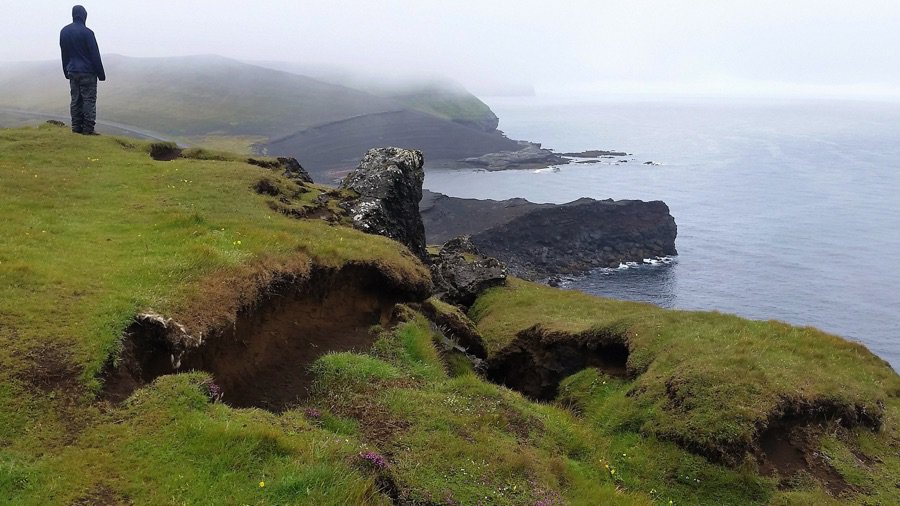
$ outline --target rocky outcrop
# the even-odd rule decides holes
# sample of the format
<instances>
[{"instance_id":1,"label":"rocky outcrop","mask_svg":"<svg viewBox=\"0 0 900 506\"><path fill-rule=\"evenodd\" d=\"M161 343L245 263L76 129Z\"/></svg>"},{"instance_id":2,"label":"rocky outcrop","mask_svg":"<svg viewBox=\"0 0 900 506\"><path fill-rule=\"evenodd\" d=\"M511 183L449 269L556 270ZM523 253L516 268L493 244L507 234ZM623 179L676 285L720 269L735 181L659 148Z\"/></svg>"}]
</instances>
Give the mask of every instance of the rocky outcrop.
<instances>
[{"instance_id":1,"label":"rocky outcrop","mask_svg":"<svg viewBox=\"0 0 900 506\"><path fill-rule=\"evenodd\" d=\"M587 151L563 153L562 156L577 158L610 158L628 156L630 155L628 153L620 151L596 150L585 150Z\"/></svg>"},{"instance_id":2,"label":"rocky outcrop","mask_svg":"<svg viewBox=\"0 0 900 506\"><path fill-rule=\"evenodd\" d=\"M563 205L535 204L522 199L503 201L486 201L454 198L428 192L421 208L429 243L446 242L448 235L472 234L472 242L484 254L496 258L506 264L510 273L530 279L542 279L556 275L575 274L602 267L615 267L628 262L640 262L644 259L678 254L674 244L678 227L664 202L622 201L582 199Z\"/></svg>"},{"instance_id":3,"label":"rocky outcrop","mask_svg":"<svg viewBox=\"0 0 900 506\"><path fill-rule=\"evenodd\" d=\"M548 149L543 149L540 144L534 143L520 142L521 149L513 151L502 151L464 159L459 162L472 167L483 168L490 171L495 171L513 169L536 169L548 167L552 165L567 164L568 160Z\"/></svg>"},{"instance_id":4,"label":"rocky outcrop","mask_svg":"<svg viewBox=\"0 0 900 506\"><path fill-rule=\"evenodd\" d=\"M422 195L422 187L424 179L423 156L420 151L389 147L369 150L359 164L358 168L349 174L341 183L341 188L355 192L360 197L342 204L349 214L354 227L363 232L386 236L405 245L422 260L427 260L424 226L418 208Z\"/></svg>"},{"instance_id":5,"label":"rocky outcrop","mask_svg":"<svg viewBox=\"0 0 900 506\"><path fill-rule=\"evenodd\" d=\"M677 233L677 227L667 205L662 201L647 202L631 200L622 201L582 199L571 203L534 211L500 226L478 234L472 238L482 251L507 263L511 272L527 278L536 279L551 275L578 273L601 267L616 267L623 263L677 254L674 243Z\"/></svg>"},{"instance_id":6,"label":"rocky outcrop","mask_svg":"<svg viewBox=\"0 0 900 506\"><path fill-rule=\"evenodd\" d=\"M483 256L467 235L450 241L445 244L437 255L433 256L431 266L433 282L435 286L434 292L439 298L451 304L469 307L481 293L489 288L501 285L505 282L507 275L506 267L496 259Z\"/></svg>"},{"instance_id":7,"label":"rocky outcrop","mask_svg":"<svg viewBox=\"0 0 900 506\"><path fill-rule=\"evenodd\" d=\"M453 197L423 189L423 199L419 205L426 231L426 237L429 244L442 244L456 237L476 234L504 224L535 209L553 207L553 204L537 204L521 198L516 198L507 200L471 199Z\"/></svg>"}]
</instances>

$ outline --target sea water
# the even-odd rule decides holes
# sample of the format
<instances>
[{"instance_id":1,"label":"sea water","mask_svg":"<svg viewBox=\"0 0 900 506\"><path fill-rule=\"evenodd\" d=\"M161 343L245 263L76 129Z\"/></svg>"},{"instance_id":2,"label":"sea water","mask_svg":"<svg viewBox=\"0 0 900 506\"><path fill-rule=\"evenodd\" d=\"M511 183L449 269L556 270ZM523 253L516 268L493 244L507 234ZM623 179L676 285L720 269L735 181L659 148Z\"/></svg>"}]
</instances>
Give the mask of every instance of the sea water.
<instances>
[{"instance_id":1,"label":"sea water","mask_svg":"<svg viewBox=\"0 0 900 506\"><path fill-rule=\"evenodd\" d=\"M605 297L650 302L666 308L717 310L755 319L775 319L799 325L810 325L864 344L900 371L900 162L900 104L859 101L747 100L706 99L594 101L506 98L487 101L501 119L501 128L512 138L535 140L560 152L594 149L623 150L632 155L585 164L572 164L549 170L496 172L429 169L425 187L456 197L504 199L520 196L535 202L563 203L582 197L666 201L678 225L677 257L665 261L599 270L568 280L565 286Z\"/></svg>"}]
</instances>

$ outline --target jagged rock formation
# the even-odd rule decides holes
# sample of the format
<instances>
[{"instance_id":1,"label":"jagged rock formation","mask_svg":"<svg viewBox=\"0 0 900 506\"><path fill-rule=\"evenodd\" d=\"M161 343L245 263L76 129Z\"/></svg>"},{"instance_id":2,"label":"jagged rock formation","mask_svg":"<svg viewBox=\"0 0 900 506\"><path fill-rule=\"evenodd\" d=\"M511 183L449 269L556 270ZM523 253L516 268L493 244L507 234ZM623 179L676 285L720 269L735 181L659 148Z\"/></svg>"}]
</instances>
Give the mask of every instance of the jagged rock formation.
<instances>
[{"instance_id":1,"label":"jagged rock formation","mask_svg":"<svg viewBox=\"0 0 900 506\"><path fill-rule=\"evenodd\" d=\"M357 168L342 181L340 188L355 191L360 197L342 205L349 212L353 226L364 232L386 236L405 245L423 261L427 258L424 227L418 207L422 197L422 187L424 179L423 156L420 151L390 147L372 149L367 152Z\"/></svg>"},{"instance_id":2,"label":"jagged rock formation","mask_svg":"<svg viewBox=\"0 0 900 506\"><path fill-rule=\"evenodd\" d=\"M472 241L484 254L497 258L508 266L510 273L530 279L541 279L549 276L578 273L601 267L617 267L621 263L677 254L674 242L677 234L677 227L667 205L661 201L647 202L631 200L622 201L582 199L563 205L535 204L522 199L503 201L486 201L454 198L428 192L421 211L430 243L440 243L455 235L472 234Z\"/></svg>"},{"instance_id":3,"label":"jagged rock formation","mask_svg":"<svg viewBox=\"0 0 900 506\"><path fill-rule=\"evenodd\" d=\"M472 242L468 235L451 240L445 244L437 255L432 258L431 270L433 282L435 286L434 293L443 300L451 304L469 307L482 292L492 287L501 285L505 282L507 275L506 267L496 259L481 255L478 249Z\"/></svg>"}]
</instances>

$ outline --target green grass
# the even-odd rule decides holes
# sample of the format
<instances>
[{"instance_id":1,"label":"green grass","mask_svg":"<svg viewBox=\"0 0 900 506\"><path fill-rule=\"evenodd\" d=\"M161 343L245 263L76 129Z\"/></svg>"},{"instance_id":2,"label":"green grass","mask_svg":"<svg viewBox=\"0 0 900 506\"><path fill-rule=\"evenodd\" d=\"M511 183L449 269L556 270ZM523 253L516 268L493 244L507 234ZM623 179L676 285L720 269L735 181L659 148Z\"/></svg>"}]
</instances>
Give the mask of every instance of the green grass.
<instances>
[{"instance_id":1,"label":"green grass","mask_svg":"<svg viewBox=\"0 0 900 506\"><path fill-rule=\"evenodd\" d=\"M877 496L897 500L898 492L893 486L873 485L873 477L892 475L900 464L895 447L898 436L897 416L900 377L884 362L859 345L811 328L799 328L773 321L751 321L719 313L662 310L653 306L591 297L577 292L563 291L512 279L508 287L493 289L479 299L471 312L493 355L515 340L518 333L538 324L546 331L575 335L586 333L610 333L625 337L630 351L628 366L633 378L626 380L604 377L594 370L586 370L562 382L558 403L576 408L598 430L615 434L669 441L708 455L737 458L754 444L758 429L792 409L801 411L808 406L833 406L837 412L863 411L880 420L881 428L875 432L858 421L846 418L843 423L861 425L849 432L837 426L837 420L828 420L835 431L846 435L842 442L831 441L845 453L863 446L859 438L871 442L871 453L881 461L865 465L848 458L838 461L847 466L841 473L848 482Z\"/></svg>"},{"instance_id":2,"label":"green grass","mask_svg":"<svg viewBox=\"0 0 900 506\"><path fill-rule=\"evenodd\" d=\"M481 124L491 123L495 118L494 114L484 102L462 89L447 89L435 84L435 86L427 86L405 93L399 93L392 96L411 108L442 118L454 121L469 122Z\"/></svg>"},{"instance_id":3,"label":"green grass","mask_svg":"<svg viewBox=\"0 0 900 506\"><path fill-rule=\"evenodd\" d=\"M288 135L309 128L364 115L411 109L450 121L489 122L496 117L488 106L462 88L439 85L427 85L409 90L393 90L383 96L356 89L214 56L195 56L164 58L137 58L113 56L104 61L111 79L99 85L99 101L102 119L161 133L193 145L248 154L253 143ZM0 107L67 116L68 90L55 62L7 63L0 71ZM0 126L19 126L28 120L14 113L0 113Z\"/></svg>"},{"instance_id":4,"label":"green grass","mask_svg":"<svg viewBox=\"0 0 900 506\"><path fill-rule=\"evenodd\" d=\"M220 279L242 274L249 266L262 266L271 270L300 268L311 263L336 267L351 262L368 262L383 266L398 278L424 279L425 269L391 241L314 221L292 220L270 210L250 187L261 178L280 180L274 173L236 162L181 160L158 162L151 160L138 141L117 142L117 138L84 138L53 127L44 128L0 131L0 211L7 217L0 226L4 240L0 254L0 312L6 324L1 337L14 351L25 352L36 340L51 337L71 350L76 360L87 365L87 374L95 374L109 350L113 349L125 324L138 312L150 310L176 315L188 304L186 296L205 286L207 278ZM303 198L313 199L318 189Z\"/></svg>"},{"instance_id":5,"label":"green grass","mask_svg":"<svg viewBox=\"0 0 900 506\"><path fill-rule=\"evenodd\" d=\"M373 265L395 282L415 286L427 284L427 270L398 244L320 220L294 220L270 209L270 197L252 189L264 177L298 210L334 190L313 185L304 187L241 161L243 157L199 149L193 157L163 163L150 160L147 143L110 137L86 138L44 125L37 129L0 130L0 231L5 239L0 245L0 504L53 505L129 502L136 504L390 504L386 490L413 504L829 504L837 501L813 478L798 478L791 489L780 489L776 479L759 475L751 459L728 467L688 450L753 437L753 424L770 416L780 402L825 399L878 412L882 430L829 424L817 449L856 491L843 502L898 504L898 379L888 367L862 347L817 331L711 313L665 311L651 306L599 299L513 280L481 297L471 312L493 357L533 325L568 335L601 331L625 337L630 350L629 378L614 378L589 368L564 379L553 403L535 403L474 373L464 356L439 353L432 323L408 307L398 312L405 321L381 332L372 349L323 355L314 364L312 397L302 406L277 414L255 409L235 409L208 399L206 373L162 376L117 407L95 401L96 373L115 351L133 315L150 310L172 316L195 331L223 324L270 282L282 275L306 276L313 266L338 268L351 263ZM367 451L383 456L388 466L380 469L361 457ZM666 401L674 385L679 404ZM441 313L456 309L435 303Z\"/></svg>"},{"instance_id":6,"label":"green grass","mask_svg":"<svg viewBox=\"0 0 900 506\"><path fill-rule=\"evenodd\" d=\"M410 320L382 336L369 355L341 354L352 377L363 376L367 381L345 381L337 375L325 374L327 385L321 384L314 402L324 409L357 419L363 442L387 458L390 467L382 473L394 481L402 498L413 503L468 504L551 504L669 504L762 504L780 497L773 481L746 470L737 470L714 464L673 444L629 430L609 430L592 417L577 414L563 402L552 405L535 403L510 390L491 384L473 373L451 378L434 350L430 324L420 316L412 315ZM580 394L598 373L590 369L570 379L569 398ZM323 357L315 368L321 371L333 369L334 356ZM401 375L361 374L372 370L400 371ZM622 382L609 391L624 394ZM420 374L424 364L434 373Z\"/></svg>"},{"instance_id":7,"label":"green grass","mask_svg":"<svg viewBox=\"0 0 900 506\"><path fill-rule=\"evenodd\" d=\"M131 139L77 136L61 128L45 126L35 129L0 130L0 210L6 218L0 224L0 391L0 499L10 497L13 504L63 504L112 490L141 504L169 503L173 497L188 503L255 504L285 502L345 504L359 500L382 503L369 475L352 470L352 456L358 451L352 438L313 431L289 417L208 405L199 396L194 376L167 378L139 393L125 409L99 410L91 400L98 385L95 376L118 346L127 325L139 312L154 311L171 316L197 331L226 321L272 279L282 275L305 276L313 265L334 269L350 263L371 265L399 283L428 284L427 271L406 249L389 240L315 220L295 220L273 211L251 187L262 177L272 178L285 187L297 186L269 171L237 161L183 159L159 163L148 157L148 144ZM310 199L327 190L313 185L302 198ZM259 491L258 482L268 477L274 483Z\"/></svg>"}]
</instances>

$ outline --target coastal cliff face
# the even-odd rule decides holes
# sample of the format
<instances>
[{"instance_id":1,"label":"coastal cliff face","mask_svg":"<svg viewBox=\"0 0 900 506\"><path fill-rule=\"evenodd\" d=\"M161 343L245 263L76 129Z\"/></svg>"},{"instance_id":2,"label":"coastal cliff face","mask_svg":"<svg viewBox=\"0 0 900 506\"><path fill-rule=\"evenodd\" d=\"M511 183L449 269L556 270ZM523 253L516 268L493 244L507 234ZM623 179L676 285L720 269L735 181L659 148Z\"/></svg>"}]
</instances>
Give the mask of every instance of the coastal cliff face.
<instances>
[{"instance_id":1,"label":"coastal cliff face","mask_svg":"<svg viewBox=\"0 0 900 506\"><path fill-rule=\"evenodd\" d=\"M676 255L675 243L677 227L667 205L660 201L646 202L634 200L621 201L582 199L563 205L535 204L522 199L503 201L459 199L432 193L426 195L421 210L429 242L440 242L453 235L471 234L473 243L485 254L498 259L507 264L511 273L521 277L537 279L555 275L574 274L602 267L616 267L625 262L639 262L648 258Z\"/></svg>"},{"instance_id":2,"label":"coastal cliff face","mask_svg":"<svg viewBox=\"0 0 900 506\"><path fill-rule=\"evenodd\" d=\"M0 301L0 502L19 505L145 504L487 504L503 506L530 504L900 504L898 438L900 376L861 345L813 330L713 313L672 311L533 284L512 277L463 239L431 254L431 271L400 242L357 230L348 209L379 193L377 206L416 216L418 177L419 156L410 150L375 150L352 189L310 184L293 162L184 150L178 157L156 160L150 143L109 136L84 138L53 124L36 129L0 130L0 236ZM586 223L591 203L532 210L566 212ZM402 173L392 181L408 191L376 193L384 173ZM396 237L373 216L369 231ZM617 220L638 228L641 219L613 214Z\"/></svg>"}]
</instances>

